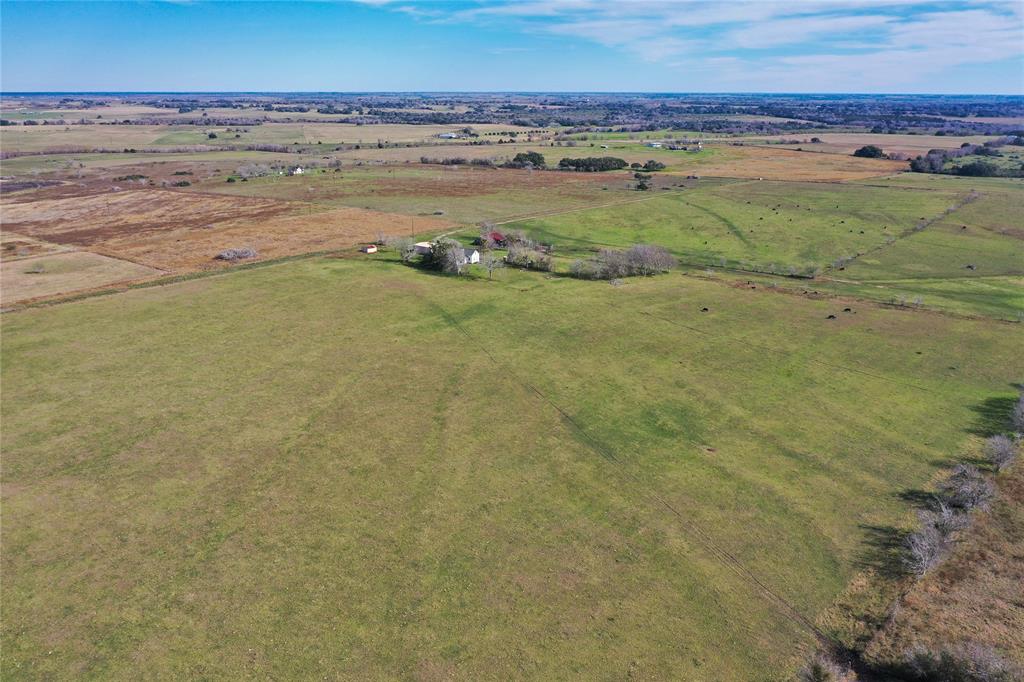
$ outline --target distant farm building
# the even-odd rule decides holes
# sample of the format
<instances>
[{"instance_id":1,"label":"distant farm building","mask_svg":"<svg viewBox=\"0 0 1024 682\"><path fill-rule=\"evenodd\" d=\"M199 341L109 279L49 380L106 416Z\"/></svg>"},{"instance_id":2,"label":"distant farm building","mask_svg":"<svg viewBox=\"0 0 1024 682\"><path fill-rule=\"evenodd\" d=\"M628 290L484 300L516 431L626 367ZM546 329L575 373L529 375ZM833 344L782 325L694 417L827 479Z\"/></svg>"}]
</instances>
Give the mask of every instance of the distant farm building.
<instances>
[{"instance_id":1,"label":"distant farm building","mask_svg":"<svg viewBox=\"0 0 1024 682\"><path fill-rule=\"evenodd\" d=\"M442 133L437 135L438 138L443 139L457 139L461 137L460 133L450 132Z\"/></svg>"},{"instance_id":2,"label":"distant farm building","mask_svg":"<svg viewBox=\"0 0 1024 682\"><path fill-rule=\"evenodd\" d=\"M478 264L480 261L480 254L479 250L472 248L465 248L464 253L466 263L471 264Z\"/></svg>"},{"instance_id":3,"label":"distant farm building","mask_svg":"<svg viewBox=\"0 0 1024 682\"><path fill-rule=\"evenodd\" d=\"M416 254L423 255L429 255L432 251L432 246L430 242L419 242L414 245L414 250Z\"/></svg>"},{"instance_id":4,"label":"distant farm building","mask_svg":"<svg viewBox=\"0 0 1024 682\"><path fill-rule=\"evenodd\" d=\"M660 142L649 142L645 145L648 147L655 148L660 148L664 145Z\"/></svg>"},{"instance_id":5,"label":"distant farm building","mask_svg":"<svg viewBox=\"0 0 1024 682\"><path fill-rule=\"evenodd\" d=\"M301 175L305 172L301 166L296 166L289 169L288 174L290 176Z\"/></svg>"},{"instance_id":6,"label":"distant farm building","mask_svg":"<svg viewBox=\"0 0 1024 682\"><path fill-rule=\"evenodd\" d=\"M378 252L378 246L370 244L365 246L360 250L364 253L371 254Z\"/></svg>"}]
</instances>

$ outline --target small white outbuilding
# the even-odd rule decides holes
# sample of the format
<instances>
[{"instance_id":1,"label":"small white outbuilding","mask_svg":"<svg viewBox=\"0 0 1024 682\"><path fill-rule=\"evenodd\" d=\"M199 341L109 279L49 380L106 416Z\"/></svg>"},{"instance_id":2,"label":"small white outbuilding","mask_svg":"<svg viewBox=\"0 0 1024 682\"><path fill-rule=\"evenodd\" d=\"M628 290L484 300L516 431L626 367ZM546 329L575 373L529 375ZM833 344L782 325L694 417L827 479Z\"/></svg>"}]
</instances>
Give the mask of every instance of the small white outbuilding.
<instances>
[{"instance_id":1,"label":"small white outbuilding","mask_svg":"<svg viewBox=\"0 0 1024 682\"><path fill-rule=\"evenodd\" d=\"M464 253L467 264L478 264L480 261L480 253L478 249L472 248L465 248Z\"/></svg>"},{"instance_id":2,"label":"small white outbuilding","mask_svg":"<svg viewBox=\"0 0 1024 682\"><path fill-rule=\"evenodd\" d=\"M416 254L423 255L429 255L432 251L432 246L430 242L425 241L414 244L414 249Z\"/></svg>"}]
</instances>

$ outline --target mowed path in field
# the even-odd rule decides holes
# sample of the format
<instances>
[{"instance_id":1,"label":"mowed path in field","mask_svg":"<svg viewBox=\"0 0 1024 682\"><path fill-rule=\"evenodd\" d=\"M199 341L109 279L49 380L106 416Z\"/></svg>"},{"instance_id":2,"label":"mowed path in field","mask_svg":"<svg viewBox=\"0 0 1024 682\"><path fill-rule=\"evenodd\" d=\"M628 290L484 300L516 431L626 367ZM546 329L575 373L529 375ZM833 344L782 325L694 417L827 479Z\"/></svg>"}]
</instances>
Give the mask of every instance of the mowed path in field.
<instances>
[{"instance_id":1,"label":"mowed path in field","mask_svg":"<svg viewBox=\"0 0 1024 682\"><path fill-rule=\"evenodd\" d=\"M617 286L508 271L495 281L437 277L381 258L307 260L4 316L4 597L6 617L22 625L5 639L3 666L26 675L360 677L625 677L787 680L830 606L855 578L883 566L868 540L913 523L902 493L924 488L984 432L989 405L1015 393L1008 382L1023 372L1018 327L858 306L847 314L836 304L731 288L675 274Z\"/></svg>"}]
</instances>

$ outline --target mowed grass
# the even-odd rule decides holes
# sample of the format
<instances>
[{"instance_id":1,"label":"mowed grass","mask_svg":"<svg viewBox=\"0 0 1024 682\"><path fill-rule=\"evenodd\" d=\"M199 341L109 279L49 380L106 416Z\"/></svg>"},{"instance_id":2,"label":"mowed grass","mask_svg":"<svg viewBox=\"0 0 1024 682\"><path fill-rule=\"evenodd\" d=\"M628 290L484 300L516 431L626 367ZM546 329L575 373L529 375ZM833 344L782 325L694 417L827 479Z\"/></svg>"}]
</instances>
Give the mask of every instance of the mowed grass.
<instances>
[{"instance_id":1,"label":"mowed grass","mask_svg":"<svg viewBox=\"0 0 1024 682\"><path fill-rule=\"evenodd\" d=\"M955 203L959 195L952 192L926 192L833 183L748 182L698 184L696 189L657 194L648 201L623 206L603 208L524 221L513 224L538 238L556 245L560 252L576 255L602 248L648 243L664 246L688 263L728 265L788 272L790 266L803 273L877 247L923 220L933 218Z\"/></svg>"},{"instance_id":2,"label":"mowed grass","mask_svg":"<svg viewBox=\"0 0 1024 682\"><path fill-rule=\"evenodd\" d=\"M853 578L876 561L866 541L878 531L911 523L902 491L925 487L989 425L1024 370L1018 327L863 307L844 314L832 303L736 289L675 274L616 286L507 271L494 280L439 278L384 259L313 259L4 316L3 538L4 670L21 677L137 677L576 678L786 679L814 639L752 576L810 620L817 618Z\"/></svg>"}]
</instances>

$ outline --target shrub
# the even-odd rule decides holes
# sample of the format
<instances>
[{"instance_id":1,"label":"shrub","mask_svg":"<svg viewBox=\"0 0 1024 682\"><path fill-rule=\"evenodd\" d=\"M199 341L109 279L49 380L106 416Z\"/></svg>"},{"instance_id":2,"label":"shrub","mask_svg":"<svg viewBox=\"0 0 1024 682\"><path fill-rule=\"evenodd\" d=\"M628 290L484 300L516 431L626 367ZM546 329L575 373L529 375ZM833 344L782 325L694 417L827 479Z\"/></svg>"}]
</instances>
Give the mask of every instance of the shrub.
<instances>
[{"instance_id":1,"label":"shrub","mask_svg":"<svg viewBox=\"0 0 1024 682\"><path fill-rule=\"evenodd\" d=\"M466 265L466 261L463 244L449 237L441 237L432 242L430 254L424 256L424 264L450 274L462 274Z\"/></svg>"},{"instance_id":2,"label":"shrub","mask_svg":"<svg viewBox=\"0 0 1024 682\"><path fill-rule=\"evenodd\" d=\"M968 163L956 168L954 172L958 175L976 177L992 177L998 175L998 167L992 163L984 161L977 161Z\"/></svg>"},{"instance_id":3,"label":"shrub","mask_svg":"<svg viewBox=\"0 0 1024 682\"><path fill-rule=\"evenodd\" d=\"M596 258L588 262L578 261L573 264L571 271L575 276L586 279L617 279L630 276L648 276L669 270L677 265L677 260L664 248L651 245L636 245L627 250L602 250Z\"/></svg>"},{"instance_id":4,"label":"shrub","mask_svg":"<svg viewBox=\"0 0 1024 682\"><path fill-rule=\"evenodd\" d=\"M542 168L546 168L546 162L544 156L537 152L522 152L517 154L511 161L504 163L505 167L512 168L527 168L531 167Z\"/></svg>"},{"instance_id":5,"label":"shrub","mask_svg":"<svg viewBox=\"0 0 1024 682\"><path fill-rule=\"evenodd\" d=\"M1018 445L1015 441L1004 435L996 435L987 439L985 443L985 454L994 467L998 471L1002 471L1008 467L1016 457Z\"/></svg>"},{"instance_id":6,"label":"shrub","mask_svg":"<svg viewBox=\"0 0 1024 682\"><path fill-rule=\"evenodd\" d=\"M944 504L940 503L937 509L918 511L919 528L907 536L905 542L906 553L904 559L907 567L915 576L922 577L939 564L946 555L952 545L952 533L966 525L966 516Z\"/></svg>"},{"instance_id":7,"label":"shrub","mask_svg":"<svg viewBox=\"0 0 1024 682\"><path fill-rule=\"evenodd\" d=\"M918 647L905 652L902 668L903 676L907 679L923 682L939 681L946 682L1011 682L1019 679L1022 672L1019 667L1007 661L992 649L975 644L970 644L963 646L931 650L924 647Z\"/></svg>"},{"instance_id":8,"label":"shrub","mask_svg":"<svg viewBox=\"0 0 1024 682\"><path fill-rule=\"evenodd\" d=\"M578 171L591 172L596 172L622 169L628 167L629 163L621 158L613 157L589 157L585 158L564 158L559 161L559 169L570 169Z\"/></svg>"},{"instance_id":9,"label":"shrub","mask_svg":"<svg viewBox=\"0 0 1024 682\"><path fill-rule=\"evenodd\" d=\"M253 258L257 256L257 252L252 247L245 247L241 248L233 248L222 251L215 256L215 259L229 261Z\"/></svg>"},{"instance_id":10,"label":"shrub","mask_svg":"<svg viewBox=\"0 0 1024 682\"><path fill-rule=\"evenodd\" d=\"M835 662L828 656L819 652L815 657L798 672L797 677L798 682L852 682L856 681L856 675L850 669Z\"/></svg>"},{"instance_id":11,"label":"shrub","mask_svg":"<svg viewBox=\"0 0 1024 682\"><path fill-rule=\"evenodd\" d=\"M399 237L401 238L391 239L388 245L396 250L404 263L408 263L412 261L416 254L414 241L410 238L406 237Z\"/></svg>"},{"instance_id":12,"label":"shrub","mask_svg":"<svg viewBox=\"0 0 1024 682\"><path fill-rule=\"evenodd\" d=\"M853 156L865 158L884 158L885 156L884 151L879 147L875 145L866 145L853 152Z\"/></svg>"},{"instance_id":13,"label":"shrub","mask_svg":"<svg viewBox=\"0 0 1024 682\"><path fill-rule=\"evenodd\" d=\"M977 468L968 464L958 464L947 480L943 482L940 488L944 500L949 506L967 511L977 508L985 508L995 492L993 484L981 474Z\"/></svg>"},{"instance_id":14,"label":"shrub","mask_svg":"<svg viewBox=\"0 0 1024 682\"><path fill-rule=\"evenodd\" d=\"M519 244L513 244L509 248L505 261L509 265L529 269L549 272L554 269L554 265L553 260L550 255L526 246Z\"/></svg>"}]
</instances>

